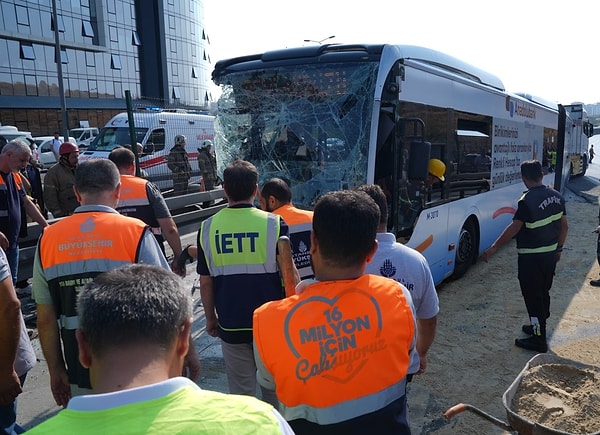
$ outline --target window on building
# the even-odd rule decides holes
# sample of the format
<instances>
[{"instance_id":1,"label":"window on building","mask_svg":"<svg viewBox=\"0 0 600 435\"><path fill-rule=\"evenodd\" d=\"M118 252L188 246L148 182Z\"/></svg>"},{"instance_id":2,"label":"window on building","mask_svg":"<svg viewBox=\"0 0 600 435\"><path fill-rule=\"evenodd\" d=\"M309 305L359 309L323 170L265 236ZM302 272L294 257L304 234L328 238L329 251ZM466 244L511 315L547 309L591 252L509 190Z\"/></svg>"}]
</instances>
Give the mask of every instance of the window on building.
<instances>
[{"instance_id":1,"label":"window on building","mask_svg":"<svg viewBox=\"0 0 600 435\"><path fill-rule=\"evenodd\" d=\"M206 40L207 38L205 31L203 29L202 34L202 40Z\"/></svg>"},{"instance_id":2,"label":"window on building","mask_svg":"<svg viewBox=\"0 0 600 435\"><path fill-rule=\"evenodd\" d=\"M96 80L89 80L87 81L89 93L90 98L98 98L98 85Z\"/></svg>"},{"instance_id":3,"label":"window on building","mask_svg":"<svg viewBox=\"0 0 600 435\"><path fill-rule=\"evenodd\" d=\"M92 24L90 21L83 20L85 21L82 21L82 36L87 37L91 37L92 39L95 35Z\"/></svg>"},{"instance_id":4,"label":"window on building","mask_svg":"<svg viewBox=\"0 0 600 435\"><path fill-rule=\"evenodd\" d=\"M86 62L86 66L90 67L94 67L95 65L95 53L86 51L85 54Z\"/></svg>"},{"instance_id":5,"label":"window on building","mask_svg":"<svg viewBox=\"0 0 600 435\"><path fill-rule=\"evenodd\" d=\"M137 46L141 46L141 41L137 32L138 31L132 31L132 45Z\"/></svg>"},{"instance_id":6,"label":"window on building","mask_svg":"<svg viewBox=\"0 0 600 435\"><path fill-rule=\"evenodd\" d=\"M67 50L65 49L61 49L61 63L63 64L67 64L69 63L68 58Z\"/></svg>"},{"instance_id":7,"label":"window on building","mask_svg":"<svg viewBox=\"0 0 600 435\"><path fill-rule=\"evenodd\" d=\"M58 28L59 32L65 32L65 28L63 19L62 15L58 15L57 19L58 23ZM53 31L55 30L54 21L52 15L50 16L51 22L51 30Z\"/></svg>"},{"instance_id":8,"label":"window on building","mask_svg":"<svg viewBox=\"0 0 600 435\"><path fill-rule=\"evenodd\" d=\"M180 99L181 97L181 95L180 88L176 86L173 87L172 98L176 99Z\"/></svg>"},{"instance_id":9,"label":"window on building","mask_svg":"<svg viewBox=\"0 0 600 435\"><path fill-rule=\"evenodd\" d=\"M26 7L20 6L15 6L16 14L17 24L22 25L29 26L30 22L29 21L28 9Z\"/></svg>"},{"instance_id":10,"label":"window on building","mask_svg":"<svg viewBox=\"0 0 600 435\"><path fill-rule=\"evenodd\" d=\"M118 42L118 29L114 26L109 26L109 33L110 41L113 42Z\"/></svg>"},{"instance_id":11,"label":"window on building","mask_svg":"<svg viewBox=\"0 0 600 435\"><path fill-rule=\"evenodd\" d=\"M34 60L36 59L34 50L32 44L28 44L21 42L20 45L20 57L21 59Z\"/></svg>"},{"instance_id":12,"label":"window on building","mask_svg":"<svg viewBox=\"0 0 600 435\"><path fill-rule=\"evenodd\" d=\"M196 69L195 67L192 67L191 76L193 78L198 78L197 74Z\"/></svg>"},{"instance_id":13,"label":"window on building","mask_svg":"<svg viewBox=\"0 0 600 435\"><path fill-rule=\"evenodd\" d=\"M122 69L122 65L121 63L120 56L115 54L112 54L111 57L111 69L120 70Z\"/></svg>"},{"instance_id":14,"label":"window on building","mask_svg":"<svg viewBox=\"0 0 600 435\"><path fill-rule=\"evenodd\" d=\"M37 85L37 81L35 75L27 75L26 73L25 78L25 85L26 95L31 96L37 96L38 94Z\"/></svg>"}]
</instances>

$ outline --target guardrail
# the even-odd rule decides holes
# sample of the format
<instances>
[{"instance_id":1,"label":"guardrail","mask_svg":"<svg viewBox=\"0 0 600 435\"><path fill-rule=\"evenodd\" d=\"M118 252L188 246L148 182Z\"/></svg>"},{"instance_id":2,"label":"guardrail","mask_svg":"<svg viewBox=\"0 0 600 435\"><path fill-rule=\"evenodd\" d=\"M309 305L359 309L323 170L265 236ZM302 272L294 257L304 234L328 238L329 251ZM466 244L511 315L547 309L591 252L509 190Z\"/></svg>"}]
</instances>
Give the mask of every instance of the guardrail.
<instances>
[{"instance_id":1,"label":"guardrail","mask_svg":"<svg viewBox=\"0 0 600 435\"><path fill-rule=\"evenodd\" d=\"M198 228L201 221L214 214L227 205L222 187L206 192L200 192L174 197L166 197L165 200L176 224L181 232L182 228L198 222ZM41 227L36 223L28 223L28 236L19 240L20 247L18 281L24 281L32 277L33 269L33 263L37 241L41 233ZM217 202L209 207L202 208L202 204L211 201ZM52 224L60 219L53 219L49 221Z\"/></svg>"}]
</instances>

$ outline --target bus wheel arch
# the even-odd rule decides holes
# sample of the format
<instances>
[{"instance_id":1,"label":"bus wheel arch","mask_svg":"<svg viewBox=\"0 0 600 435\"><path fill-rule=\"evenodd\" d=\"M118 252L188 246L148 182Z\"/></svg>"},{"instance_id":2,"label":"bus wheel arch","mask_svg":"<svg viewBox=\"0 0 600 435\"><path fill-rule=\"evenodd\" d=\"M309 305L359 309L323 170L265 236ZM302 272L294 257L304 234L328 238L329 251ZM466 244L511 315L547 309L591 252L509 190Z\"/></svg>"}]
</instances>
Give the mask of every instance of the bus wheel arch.
<instances>
[{"instance_id":1,"label":"bus wheel arch","mask_svg":"<svg viewBox=\"0 0 600 435\"><path fill-rule=\"evenodd\" d=\"M452 275L452 279L457 279L463 276L472 264L476 263L479 251L480 232L479 223L475 216L473 215L466 219L461 228L456 246L455 261L454 271Z\"/></svg>"}]
</instances>

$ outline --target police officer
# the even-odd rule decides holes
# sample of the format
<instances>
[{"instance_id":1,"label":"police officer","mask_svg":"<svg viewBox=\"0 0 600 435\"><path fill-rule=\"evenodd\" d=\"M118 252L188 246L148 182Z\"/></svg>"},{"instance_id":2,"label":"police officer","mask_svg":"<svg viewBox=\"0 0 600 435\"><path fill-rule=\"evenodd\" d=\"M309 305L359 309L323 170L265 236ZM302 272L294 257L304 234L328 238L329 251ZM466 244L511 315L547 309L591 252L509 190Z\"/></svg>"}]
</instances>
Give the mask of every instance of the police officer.
<instances>
[{"instance_id":1,"label":"police officer","mask_svg":"<svg viewBox=\"0 0 600 435\"><path fill-rule=\"evenodd\" d=\"M192 170L187 153L185 148L186 144L186 137L183 135L177 135L175 138L175 145L171 150L168 156L167 166L172 173L174 195L182 195L188 193L188 185Z\"/></svg>"},{"instance_id":2,"label":"police officer","mask_svg":"<svg viewBox=\"0 0 600 435\"><path fill-rule=\"evenodd\" d=\"M543 175L541 163L535 159L521 163L521 176L527 190L518 202L518 208L511 222L493 244L481 256L486 263L499 247L516 237L518 258L518 277L530 323L521 327L528 337L515 339L515 346L542 353L547 352L547 319L550 314L550 292L557 263L560 259L568 229L564 197L554 189L543 185Z\"/></svg>"},{"instance_id":3,"label":"police officer","mask_svg":"<svg viewBox=\"0 0 600 435\"><path fill-rule=\"evenodd\" d=\"M283 298L285 294L282 285L282 279L285 286L285 292L292 295L299 278L292 259L287 226L279 216L254 208L253 202L258 190L258 172L252 163L238 160L229 165L224 172L224 190L229 206L202 222L198 235L198 254L197 271L200 276L200 288L206 319L206 331L212 336L220 336L230 393L249 395L256 395L256 366L254 362L252 339L252 314L255 309L266 302ZM271 391L262 389L262 400L277 406L277 399Z\"/></svg>"}]
</instances>

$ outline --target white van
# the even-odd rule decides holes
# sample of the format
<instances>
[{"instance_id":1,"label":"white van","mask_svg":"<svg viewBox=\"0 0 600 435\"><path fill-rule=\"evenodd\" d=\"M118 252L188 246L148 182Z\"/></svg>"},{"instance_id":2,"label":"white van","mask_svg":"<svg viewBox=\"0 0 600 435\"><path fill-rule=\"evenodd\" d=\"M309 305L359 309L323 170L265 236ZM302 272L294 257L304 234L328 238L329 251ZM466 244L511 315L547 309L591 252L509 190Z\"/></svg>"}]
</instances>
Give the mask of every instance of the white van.
<instances>
[{"instance_id":1,"label":"white van","mask_svg":"<svg viewBox=\"0 0 600 435\"><path fill-rule=\"evenodd\" d=\"M155 183L162 191L172 187L172 175L167 166L168 155L174 144L175 135L182 134L186 137L186 148L192 169L192 177L189 183L200 183L200 175L197 161L198 149L205 139L214 140L214 117L209 115L197 114L178 111L174 112L164 110L162 111L141 111L133 113L136 141L142 144L143 152L139 157L140 169L146 172L149 179ZM107 158L111 150L119 146L131 144L130 130L127 112L114 116L100 131L99 134L86 150L80 153L79 162L95 158Z\"/></svg>"},{"instance_id":2,"label":"white van","mask_svg":"<svg viewBox=\"0 0 600 435\"><path fill-rule=\"evenodd\" d=\"M76 143L79 147L81 149L87 148L99 133L99 129L95 127L84 127L80 128L74 128L70 130L70 134L75 137Z\"/></svg>"}]
</instances>

